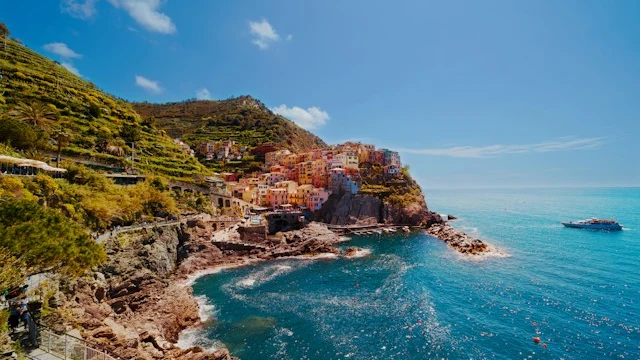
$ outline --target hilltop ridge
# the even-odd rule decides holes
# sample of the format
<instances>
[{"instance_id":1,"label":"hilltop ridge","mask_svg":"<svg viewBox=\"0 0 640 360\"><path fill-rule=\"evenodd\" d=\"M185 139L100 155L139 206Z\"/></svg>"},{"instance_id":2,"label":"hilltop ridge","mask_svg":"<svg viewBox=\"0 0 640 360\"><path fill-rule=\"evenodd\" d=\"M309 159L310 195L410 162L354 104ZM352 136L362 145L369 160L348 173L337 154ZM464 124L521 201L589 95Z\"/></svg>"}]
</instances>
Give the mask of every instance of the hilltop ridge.
<instances>
[{"instance_id":1,"label":"hilltop ridge","mask_svg":"<svg viewBox=\"0 0 640 360\"><path fill-rule=\"evenodd\" d=\"M158 104L144 102L132 103L134 109L145 119L154 118L159 128L165 130L170 136L181 139L191 146L210 141L223 141L230 140L244 146L253 147L270 142L293 151L302 151L327 147L326 143L318 137L287 119L274 113L260 101L248 95L222 100L189 100L181 102Z\"/></svg>"}]
</instances>

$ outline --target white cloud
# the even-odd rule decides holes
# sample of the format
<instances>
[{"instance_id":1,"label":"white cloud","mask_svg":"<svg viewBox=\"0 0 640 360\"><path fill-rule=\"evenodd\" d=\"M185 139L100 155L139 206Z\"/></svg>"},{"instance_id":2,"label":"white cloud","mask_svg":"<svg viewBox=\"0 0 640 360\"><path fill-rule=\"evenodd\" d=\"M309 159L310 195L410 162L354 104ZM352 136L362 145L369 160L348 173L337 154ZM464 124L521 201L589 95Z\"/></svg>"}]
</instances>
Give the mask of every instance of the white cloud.
<instances>
[{"instance_id":1,"label":"white cloud","mask_svg":"<svg viewBox=\"0 0 640 360\"><path fill-rule=\"evenodd\" d=\"M164 34L172 34L176 32L176 27L170 17L165 14L158 11L158 10L161 5L161 0L108 0L114 7L123 9L142 27L152 32L156 32Z\"/></svg>"},{"instance_id":2,"label":"white cloud","mask_svg":"<svg viewBox=\"0 0 640 360\"><path fill-rule=\"evenodd\" d=\"M72 63L68 62L62 62L60 65L65 68L72 73L80 77L82 77L82 76L79 72L79 71Z\"/></svg>"},{"instance_id":3,"label":"white cloud","mask_svg":"<svg viewBox=\"0 0 640 360\"><path fill-rule=\"evenodd\" d=\"M96 13L96 9L95 5L98 0L62 0L60 4L61 11L66 13L75 18L86 20L93 18Z\"/></svg>"},{"instance_id":4,"label":"white cloud","mask_svg":"<svg viewBox=\"0 0 640 360\"><path fill-rule=\"evenodd\" d=\"M555 140L532 144L516 145L493 145L476 147L470 146L463 146L435 149L400 149L399 151L406 153L428 155L444 156L466 158L486 158L509 154L533 153L591 149L600 147L604 143L602 138L583 138L566 137Z\"/></svg>"},{"instance_id":5,"label":"white cloud","mask_svg":"<svg viewBox=\"0 0 640 360\"><path fill-rule=\"evenodd\" d=\"M287 41L291 41L293 39L293 35L292 34L288 34L286 38Z\"/></svg>"},{"instance_id":6,"label":"white cloud","mask_svg":"<svg viewBox=\"0 0 640 360\"><path fill-rule=\"evenodd\" d=\"M330 119L328 113L315 106L306 109L296 106L290 108L283 104L270 110L275 113L283 116L291 120L303 128L308 130L317 128L325 125L328 119Z\"/></svg>"},{"instance_id":7,"label":"white cloud","mask_svg":"<svg viewBox=\"0 0 640 360\"><path fill-rule=\"evenodd\" d=\"M196 90L196 98L199 100L209 100L211 99L211 95L208 89L204 88L203 88Z\"/></svg>"},{"instance_id":8,"label":"white cloud","mask_svg":"<svg viewBox=\"0 0 640 360\"><path fill-rule=\"evenodd\" d=\"M251 41L261 49L267 49L271 43L279 41L280 37L275 30L267 20L263 18L261 21L256 22L250 21L249 24L250 32L255 38Z\"/></svg>"},{"instance_id":9,"label":"white cloud","mask_svg":"<svg viewBox=\"0 0 640 360\"><path fill-rule=\"evenodd\" d=\"M150 92L155 94L159 94L163 92L163 88L160 86L159 82L151 80L139 75L136 75L135 80L136 85Z\"/></svg>"},{"instance_id":10,"label":"white cloud","mask_svg":"<svg viewBox=\"0 0 640 360\"><path fill-rule=\"evenodd\" d=\"M52 53L65 58L74 58L78 59L83 57L71 49L64 43L50 43L45 45L44 44L44 49Z\"/></svg>"}]
</instances>

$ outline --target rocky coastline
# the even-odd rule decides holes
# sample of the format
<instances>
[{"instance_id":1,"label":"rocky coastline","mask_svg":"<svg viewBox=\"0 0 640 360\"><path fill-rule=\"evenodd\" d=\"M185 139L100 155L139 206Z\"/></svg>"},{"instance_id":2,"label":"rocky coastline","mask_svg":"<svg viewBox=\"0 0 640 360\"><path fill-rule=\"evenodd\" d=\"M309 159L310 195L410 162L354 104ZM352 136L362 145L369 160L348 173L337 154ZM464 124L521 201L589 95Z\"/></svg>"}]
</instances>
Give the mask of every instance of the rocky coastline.
<instances>
[{"instance_id":1,"label":"rocky coastline","mask_svg":"<svg viewBox=\"0 0 640 360\"><path fill-rule=\"evenodd\" d=\"M504 253L492 245L488 244L477 238L470 236L462 231L455 229L446 222L443 222L431 225L426 229L426 233L441 240L458 252L465 255L476 256L493 255L504 256Z\"/></svg>"},{"instance_id":2,"label":"rocky coastline","mask_svg":"<svg viewBox=\"0 0 640 360\"><path fill-rule=\"evenodd\" d=\"M241 219L227 220L227 224L235 224L221 231L216 225L216 219L204 218L173 226L141 230L109 239L104 243L108 254L108 262L88 276L71 282L61 282L61 296L52 300L57 306L55 319L47 324L61 331L80 329L80 335L85 339L111 349L119 355L129 359L228 360L234 359L225 348L209 352L199 347L181 348L177 345L182 330L202 325L198 304L189 285L197 277L223 269L286 257L309 258L321 256L337 257L341 252L334 245L345 240L322 224L313 222L300 230L277 233L263 242L249 242L242 240ZM432 222L425 230L428 234L439 238L461 254L474 256L498 252L495 248L452 228L436 214L427 211ZM340 255L349 258L368 256L368 251L350 246Z\"/></svg>"},{"instance_id":3,"label":"rocky coastline","mask_svg":"<svg viewBox=\"0 0 640 360\"><path fill-rule=\"evenodd\" d=\"M214 220L192 220L184 224L162 228L147 229L109 239L105 244L108 255L107 263L88 276L71 282L61 281L59 296L50 302L56 305L55 316L50 316L47 325L65 332L72 331L89 341L109 348L119 355L129 359L234 360L224 348L210 353L199 347L181 348L177 346L180 334L186 328L199 326L201 322L198 304L187 284L196 277L218 269L244 265L256 262L287 257L311 258L323 254L336 256L341 252L332 245L345 240L322 224L312 223L300 230L277 234L271 238L268 247L260 244L240 244L237 225L227 229L216 231ZM243 245L237 249L217 247L212 239L212 234L231 245Z\"/></svg>"}]
</instances>

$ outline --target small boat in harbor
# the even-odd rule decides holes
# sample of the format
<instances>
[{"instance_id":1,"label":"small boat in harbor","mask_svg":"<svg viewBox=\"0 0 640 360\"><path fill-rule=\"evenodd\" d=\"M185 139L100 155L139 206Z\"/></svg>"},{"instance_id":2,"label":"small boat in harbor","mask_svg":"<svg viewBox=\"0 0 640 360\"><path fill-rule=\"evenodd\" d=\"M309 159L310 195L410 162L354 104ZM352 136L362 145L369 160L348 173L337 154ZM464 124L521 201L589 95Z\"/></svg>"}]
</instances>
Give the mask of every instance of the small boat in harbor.
<instances>
[{"instance_id":1,"label":"small boat in harbor","mask_svg":"<svg viewBox=\"0 0 640 360\"><path fill-rule=\"evenodd\" d=\"M561 222L565 227L585 229L598 230L617 231L622 230L622 226L616 220L591 218L591 219L569 222Z\"/></svg>"}]
</instances>

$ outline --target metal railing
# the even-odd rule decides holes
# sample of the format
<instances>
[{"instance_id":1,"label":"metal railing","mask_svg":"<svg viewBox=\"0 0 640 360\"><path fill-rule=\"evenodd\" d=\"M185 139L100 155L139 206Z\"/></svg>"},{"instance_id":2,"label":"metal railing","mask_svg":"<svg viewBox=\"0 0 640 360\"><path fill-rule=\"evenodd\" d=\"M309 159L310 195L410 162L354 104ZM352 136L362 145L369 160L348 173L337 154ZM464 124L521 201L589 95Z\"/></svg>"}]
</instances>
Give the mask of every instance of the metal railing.
<instances>
[{"instance_id":1,"label":"metal railing","mask_svg":"<svg viewBox=\"0 0 640 360\"><path fill-rule=\"evenodd\" d=\"M96 344L93 344L86 341L67 334L58 334L46 327L40 327L40 349L58 358L66 360L124 360L126 359L112 353L108 350Z\"/></svg>"}]
</instances>

